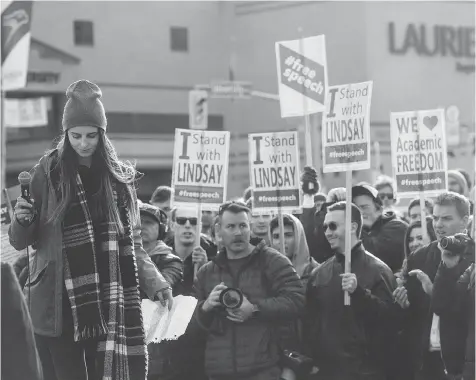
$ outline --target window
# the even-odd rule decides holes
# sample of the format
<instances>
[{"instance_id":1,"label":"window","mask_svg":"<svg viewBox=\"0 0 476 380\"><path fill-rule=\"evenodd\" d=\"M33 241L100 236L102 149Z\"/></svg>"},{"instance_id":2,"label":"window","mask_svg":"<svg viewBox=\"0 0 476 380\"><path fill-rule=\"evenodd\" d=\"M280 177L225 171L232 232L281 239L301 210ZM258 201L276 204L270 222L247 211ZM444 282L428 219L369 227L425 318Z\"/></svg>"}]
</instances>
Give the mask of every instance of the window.
<instances>
[{"instance_id":1,"label":"window","mask_svg":"<svg viewBox=\"0 0 476 380\"><path fill-rule=\"evenodd\" d=\"M94 42L93 35L93 23L90 21L74 21L74 37L75 45L80 46L93 46Z\"/></svg>"},{"instance_id":2,"label":"window","mask_svg":"<svg viewBox=\"0 0 476 380\"><path fill-rule=\"evenodd\" d=\"M188 29L184 27L171 27L170 30L170 42L171 50L174 51L183 52L187 52L188 50Z\"/></svg>"}]
</instances>

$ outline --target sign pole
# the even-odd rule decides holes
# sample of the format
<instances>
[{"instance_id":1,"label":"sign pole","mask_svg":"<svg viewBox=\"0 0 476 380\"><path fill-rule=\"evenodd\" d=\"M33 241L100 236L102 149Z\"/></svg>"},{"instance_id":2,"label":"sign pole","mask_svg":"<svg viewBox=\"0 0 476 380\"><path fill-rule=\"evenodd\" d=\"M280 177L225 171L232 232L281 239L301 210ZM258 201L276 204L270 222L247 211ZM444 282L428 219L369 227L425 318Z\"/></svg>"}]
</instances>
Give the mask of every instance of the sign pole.
<instances>
[{"instance_id":1,"label":"sign pole","mask_svg":"<svg viewBox=\"0 0 476 380\"><path fill-rule=\"evenodd\" d=\"M420 198L420 205L421 219L422 231L422 235L424 238L428 238L428 232L427 225L425 207L426 209L425 200L424 191L421 191L419 196Z\"/></svg>"},{"instance_id":2,"label":"sign pole","mask_svg":"<svg viewBox=\"0 0 476 380\"><path fill-rule=\"evenodd\" d=\"M1 89L1 149L1 184L0 188L6 188L6 144L7 134L5 122L6 121L5 114L5 92ZM3 82L2 87L3 89Z\"/></svg>"},{"instance_id":3,"label":"sign pole","mask_svg":"<svg viewBox=\"0 0 476 380\"><path fill-rule=\"evenodd\" d=\"M280 240L280 250L283 255L285 255L285 249L284 230L284 220L282 210L280 206L278 209L278 216Z\"/></svg>"},{"instance_id":4,"label":"sign pole","mask_svg":"<svg viewBox=\"0 0 476 380\"><path fill-rule=\"evenodd\" d=\"M346 170L346 202L345 225L345 264L344 273L350 273L351 271L351 223L352 201L352 170ZM350 294L346 291L344 295L344 305L349 306L350 304Z\"/></svg>"},{"instance_id":5,"label":"sign pole","mask_svg":"<svg viewBox=\"0 0 476 380\"><path fill-rule=\"evenodd\" d=\"M307 96L303 96L303 109L305 125L305 141L306 163L307 166L313 166L312 147L312 139L310 121L310 117L308 113L308 103ZM304 46L304 41L303 30L300 26L298 29L299 35L300 33L299 46L300 54L305 57Z\"/></svg>"}]
</instances>

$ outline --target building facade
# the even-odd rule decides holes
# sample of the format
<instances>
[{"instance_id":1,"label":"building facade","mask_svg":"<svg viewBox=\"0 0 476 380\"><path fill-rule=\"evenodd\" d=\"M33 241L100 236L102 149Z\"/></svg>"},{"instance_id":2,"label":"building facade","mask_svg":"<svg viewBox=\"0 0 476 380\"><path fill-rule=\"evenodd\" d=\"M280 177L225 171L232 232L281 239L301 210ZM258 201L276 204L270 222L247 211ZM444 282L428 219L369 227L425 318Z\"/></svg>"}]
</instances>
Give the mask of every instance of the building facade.
<instances>
[{"instance_id":1,"label":"building facade","mask_svg":"<svg viewBox=\"0 0 476 380\"><path fill-rule=\"evenodd\" d=\"M380 156L372 159L386 175L392 173L390 153L390 112L458 107L460 142L450 148L449 167L463 167L474 174L473 138L475 121L474 50L475 7L473 2L234 2L104 2L35 2L33 6L32 35L28 85L24 90L7 92L7 98L47 97L48 122L46 126L30 128L7 128L7 185L15 185L17 173L31 168L45 150L51 147L53 138L59 135L66 87L75 80L87 77L101 87L108 118L108 132L122 159L136 160L139 171L146 173L139 185L139 195L146 200L157 185L170 183L175 128L188 128L188 93L195 85L230 79L249 81L255 90L277 95L275 42L322 34L326 36L329 85L374 81L371 114L372 141L379 141ZM300 118L280 119L279 101L255 97L249 99L209 99L209 129L231 131L231 145L228 196L239 196L248 184L247 133L296 129L303 131L304 120ZM320 155L320 114L310 117L314 130L313 163L319 167ZM345 184L345 175L331 172L323 177L328 188ZM355 172L354 181L372 181L376 171Z\"/></svg>"}]
</instances>

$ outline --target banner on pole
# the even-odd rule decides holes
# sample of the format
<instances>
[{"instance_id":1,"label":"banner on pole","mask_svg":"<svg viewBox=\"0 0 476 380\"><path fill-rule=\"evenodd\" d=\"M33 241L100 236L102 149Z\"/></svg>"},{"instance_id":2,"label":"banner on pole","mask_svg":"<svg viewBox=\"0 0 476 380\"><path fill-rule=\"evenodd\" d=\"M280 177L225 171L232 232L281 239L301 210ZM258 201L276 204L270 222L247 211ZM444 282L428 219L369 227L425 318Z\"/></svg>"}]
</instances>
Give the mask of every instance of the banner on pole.
<instances>
[{"instance_id":1,"label":"banner on pole","mask_svg":"<svg viewBox=\"0 0 476 380\"><path fill-rule=\"evenodd\" d=\"M335 86L329 87L326 102L326 109L323 115L322 139L323 167L323 173L343 171L371 169L370 158L371 154L370 139L370 109L373 81Z\"/></svg>"},{"instance_id":2,"label":"banner on pole","mask_svg":"<svg viewBox=\"0 0 476 380\"><path fill-rule=\"evenodd\" d=\"M39 98L19 99L5 99L4 103L5 109L5 127L36 127L48 125L47 102L47 98L43 97Z\"/></svg>"},{"instance_id":3,"label":"banner on pole","mask_svg":"<svg viewBox=\"0 0 476 380\"><path fill-rule=\"evenodd\" d=\"M2 12L2 35L1 39L2 67L2 90L7 91L19 89L25 87L27 83L27 77L29 58L31 31L32 1L12 1Z\"/></svg>"},{"instance_id":4,"label":"banner on pole","mask_svg":"<svg viewBox=\"0 0 476 380\"><path fill-rule=\"evenodd\" d=\"M228 173L229 151L230 133L226 131L193 131L186 129L176 129L175 138L174 155L172 179L172 190L171 203L173 207L197 208L200 203L203 211L217 211L220 205L225 202L226 196Z\"/></svg>"},{"instance_id":5,"label":"banner on pole","mask_svg":"<svg viewBox=\"0 0 476 380\"><path fill-rule=\"evenodd\" d=\"M325 98L327 90L327 66L325 42L325 35L317 36L296 40L276 42L275 46L277 63L279 92L281 112L281 117L303 116L325 111Z\"/></svg>"},{"instance_id":6,"label":"banner on pole","mask_svg":"<svg viewBox=\"0 0 476 380\"><path fill-rule=\"evenodd\" d=\"M425 196L435 196L447 190L447 149L445 127L445 114L443 109L391 113L391 132L392 164L397 187L398 196L411 198L418 197L420 192L425 192Z\"/></svg>"},{"instance_id":7,"label":"banner on pole","mask_svg":"<svg viewBox=\"0 0 476 380\"><path fill-rule=\"evenodd\" d=\"M249 150L250 182L253 190L252 203L253 213L267 213L276 212L280 209L284 212L293 212L300 207L301 203L300 182L300 170L299 166L300 160L298 134L297 130L288 132L281 132L249 134Z\"/></svg>"}]
</instances>

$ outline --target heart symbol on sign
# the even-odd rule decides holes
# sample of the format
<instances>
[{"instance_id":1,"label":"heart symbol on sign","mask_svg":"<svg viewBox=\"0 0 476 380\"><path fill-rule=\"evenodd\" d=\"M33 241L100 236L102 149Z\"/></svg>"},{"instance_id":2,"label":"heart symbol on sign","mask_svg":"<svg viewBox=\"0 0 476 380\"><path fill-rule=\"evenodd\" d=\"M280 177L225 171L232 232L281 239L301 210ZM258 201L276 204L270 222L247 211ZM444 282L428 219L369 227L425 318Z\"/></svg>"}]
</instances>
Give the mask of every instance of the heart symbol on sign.
<instances>
[{"instance_id":1,"label":"heart symbol on sign","mask_svg":"<svg viewBox=\"0 0 476 380\"><path fill-rule=\"evenodd\" d=\"M423 118L423 124L431 131L437 126L438 122L438 117L436 116L430 116L432 117L427 116Z\"/></svg>"}]
</instances>

